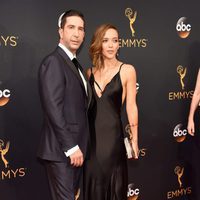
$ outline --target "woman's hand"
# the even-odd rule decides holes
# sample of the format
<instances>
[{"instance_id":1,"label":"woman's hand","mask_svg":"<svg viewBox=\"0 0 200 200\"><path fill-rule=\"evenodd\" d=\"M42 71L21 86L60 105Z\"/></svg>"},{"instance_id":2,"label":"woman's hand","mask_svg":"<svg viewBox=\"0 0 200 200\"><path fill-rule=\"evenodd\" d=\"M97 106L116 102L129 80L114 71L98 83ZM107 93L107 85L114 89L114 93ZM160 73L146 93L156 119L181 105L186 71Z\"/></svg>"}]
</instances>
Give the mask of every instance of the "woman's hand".
<instances>
[{"instance_id":1,"label":"woman's hand","mask_svg":"<svg viewBox=\"0 0 200 200\"><path fill-rule=\"evenodd\" d=\"M191 136L194 136L195 131L194 120L192 119L193 120L188 120L188 124L187 128L188 132Z\"/></svg>"},{"instance_id":2,"label":"woman's hand","mask_svg":"<svg viewBox=\"0 0 200 200\"><path fill-rule=\"evenodd\" d=\"M138 159L139 155L139 153L138 142L134 140L132 140L132 146L135 157L135 159Z\"/></svg>"}]
</instances>

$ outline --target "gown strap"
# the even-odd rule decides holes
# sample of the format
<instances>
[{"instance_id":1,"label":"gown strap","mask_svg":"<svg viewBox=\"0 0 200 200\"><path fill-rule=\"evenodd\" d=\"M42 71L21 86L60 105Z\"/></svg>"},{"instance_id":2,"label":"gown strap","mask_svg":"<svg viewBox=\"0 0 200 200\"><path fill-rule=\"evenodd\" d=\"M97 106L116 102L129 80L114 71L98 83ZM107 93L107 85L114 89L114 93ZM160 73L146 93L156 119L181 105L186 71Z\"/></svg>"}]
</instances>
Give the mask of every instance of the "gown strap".
<instances>
[{"instance_id":1,"label":"gown strap","mask_svg":"<svg viewBox=\"0 0 200 200\"><path fill-rule=\"evenodd\" d=\"M122 67L124 64L125 63L122 63L119 68L119 72L120 72Z\"/></svg>"},{"instance_id":2,"label":"gown strap","mask_svg":"<svg viewBox=\"0 0 200 200\"><path fill-rule=\"evenodd\" d=\"M97 86L101 92L102 94L103 91L98 83L94 80L94 82Z\"/></svg>"},{"instance_id":3,"label":"gown strap","mask_svg":"<svg viewBox=\"0 0 200 200\"><path fill-rule=\"evenodd\" d=\"M91 74L93 78L93 81L97 86L102 93L103 91L100 86L96 81L94 77L93 70L92 72L92 67L89 69L91 70Z\"/></svg>"}]
</instances>

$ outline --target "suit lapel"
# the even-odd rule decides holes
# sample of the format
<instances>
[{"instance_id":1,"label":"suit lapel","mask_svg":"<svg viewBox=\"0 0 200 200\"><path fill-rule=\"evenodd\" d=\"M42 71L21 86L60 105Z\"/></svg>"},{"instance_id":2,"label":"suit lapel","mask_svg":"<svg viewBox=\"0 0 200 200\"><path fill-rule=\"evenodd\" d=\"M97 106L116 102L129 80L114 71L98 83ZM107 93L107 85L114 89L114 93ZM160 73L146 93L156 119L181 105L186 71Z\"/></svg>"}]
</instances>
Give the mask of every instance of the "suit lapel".
<instances>
[{"instance_id":1,"label":"suit lapel","mask_svg":"<svg viewBox=\"0 0 200 200\"><path fill-rule=\"evenodd\" d=\"M88 103L88 109L92 98L92 90L89 82L86 74L84 70L83 71L82 73L87 83L87 89Z\"/></svg>"},{"instance_id":2,"label":"suit lapel","mask_svg":"<svg viewBox=\"0 0 200 200\"><path fill-rule=\"evenodd\" d=\"M85 92L85 87L79 73L73 63L64 51L59 47L56 48L58 49L56 49L59 54L70 68L74 73L80 82L82 87L84 90ZM83 70L83 75L85 79L87 82L87 89L88 95L86 95L88 99L88 109L92 98L92 90L87 78L87 77L84 71Z\"/></svg>"},{"instance_id":3,"label":"suit lapel","mask_svg":"<svg viewBox=\"0 0 200 200\"><path fill-rule=\"evenodd\" d=\"M79 73L73 63L64 51L59 47L56 48L58 49L56 49L58 53L59 53L66 63L74 73L80 82L82 86L84 89L85 91L85 89L82 78L81 78Z\"/></svg>"},{"instance_id":4,"label":"suit lapel","mask_svg":"<svg viewBox=\"0 0 200 200\"><path fill-rule=\"evenodd\" d=\"M87 87L88 91L87 89L88 93L88 108L89 108L92 98L92 91L89 81L87 81Z\"/></svg>"}]
</instances>

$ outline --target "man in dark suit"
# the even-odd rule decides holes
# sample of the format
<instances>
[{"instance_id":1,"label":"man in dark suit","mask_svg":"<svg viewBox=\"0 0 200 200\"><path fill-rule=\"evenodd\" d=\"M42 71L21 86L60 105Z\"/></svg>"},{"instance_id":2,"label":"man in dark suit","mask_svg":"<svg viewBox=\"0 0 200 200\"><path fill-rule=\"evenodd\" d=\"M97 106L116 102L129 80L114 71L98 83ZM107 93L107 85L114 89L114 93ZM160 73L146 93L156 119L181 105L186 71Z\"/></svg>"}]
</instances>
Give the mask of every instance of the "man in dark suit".
<instances>
[{"instance_id":1,"label":"man in dark suit","mask_svg":"<svg viewBox=\"0 0 200 200\"><path fill-rule=\"evenodd\" d=\"M43 160L46 168L50 187L53 200L74 200L79 187L80 178L82 171L82 167L86 154L88 142L89 132L87 112L91 98L91 89L86 79L85 75L76 59L76 53L83 41L85 33L84 28L85 23L83 15L79 11L73 10L69 10L61 15L58 22L60 41L56 50L45 58L42 63L39 70L39 88L42 106L44 113L44 121L42 129L42 135L38 153L38 157Z\"/></svg>"}]
</instances>

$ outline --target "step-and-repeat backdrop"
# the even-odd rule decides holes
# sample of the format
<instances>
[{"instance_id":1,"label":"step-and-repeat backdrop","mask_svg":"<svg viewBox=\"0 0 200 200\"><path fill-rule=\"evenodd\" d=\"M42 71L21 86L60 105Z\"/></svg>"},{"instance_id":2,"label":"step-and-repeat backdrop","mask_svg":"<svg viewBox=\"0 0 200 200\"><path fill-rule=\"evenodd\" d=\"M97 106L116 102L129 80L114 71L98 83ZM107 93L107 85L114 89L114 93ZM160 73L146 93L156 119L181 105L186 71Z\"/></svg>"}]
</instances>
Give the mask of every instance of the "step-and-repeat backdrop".
<instances>
[{"instance_id":1,"label":"step-and-repeat backdrop","mask_svg":"<svg viewBox=\"0 0 200 200\"><path fill-rule=\"evenodd\" d=\"M37 85L37 73L41 60L57 46L58 40L57 19L62 12L72 8L80 10L84 13L86 20L86 38L79 54L80 61L86 68L92 66L88 54L88 49L94 29L102 23L112 23L118 27L120 34L120 45L119 60L134 65L137 72L137 100L139 112L139 141L140 153L139 160L128 161L129 175L129 185L127 189L127 199L132 200L195 200L200 199L199 185L200 181L200 140L198 112L196 116L197 133L195 137L189 136L186 129L188 112L195 85L197 73L200 65L200 26L199 22L200 16L199 10L200 2L193 0L189 1L185 0L164 1L158 0L147 1L135 0L112 1L98 0L61 0L57 1L51 0L1 0L0 5L0 198L4 200L45 200L50 199L46 175L43 166L38 162L36 155L42 121L42 114ZM123 113L124 128L126 133L126 117Z\"/></svg>"}]
</instances>

